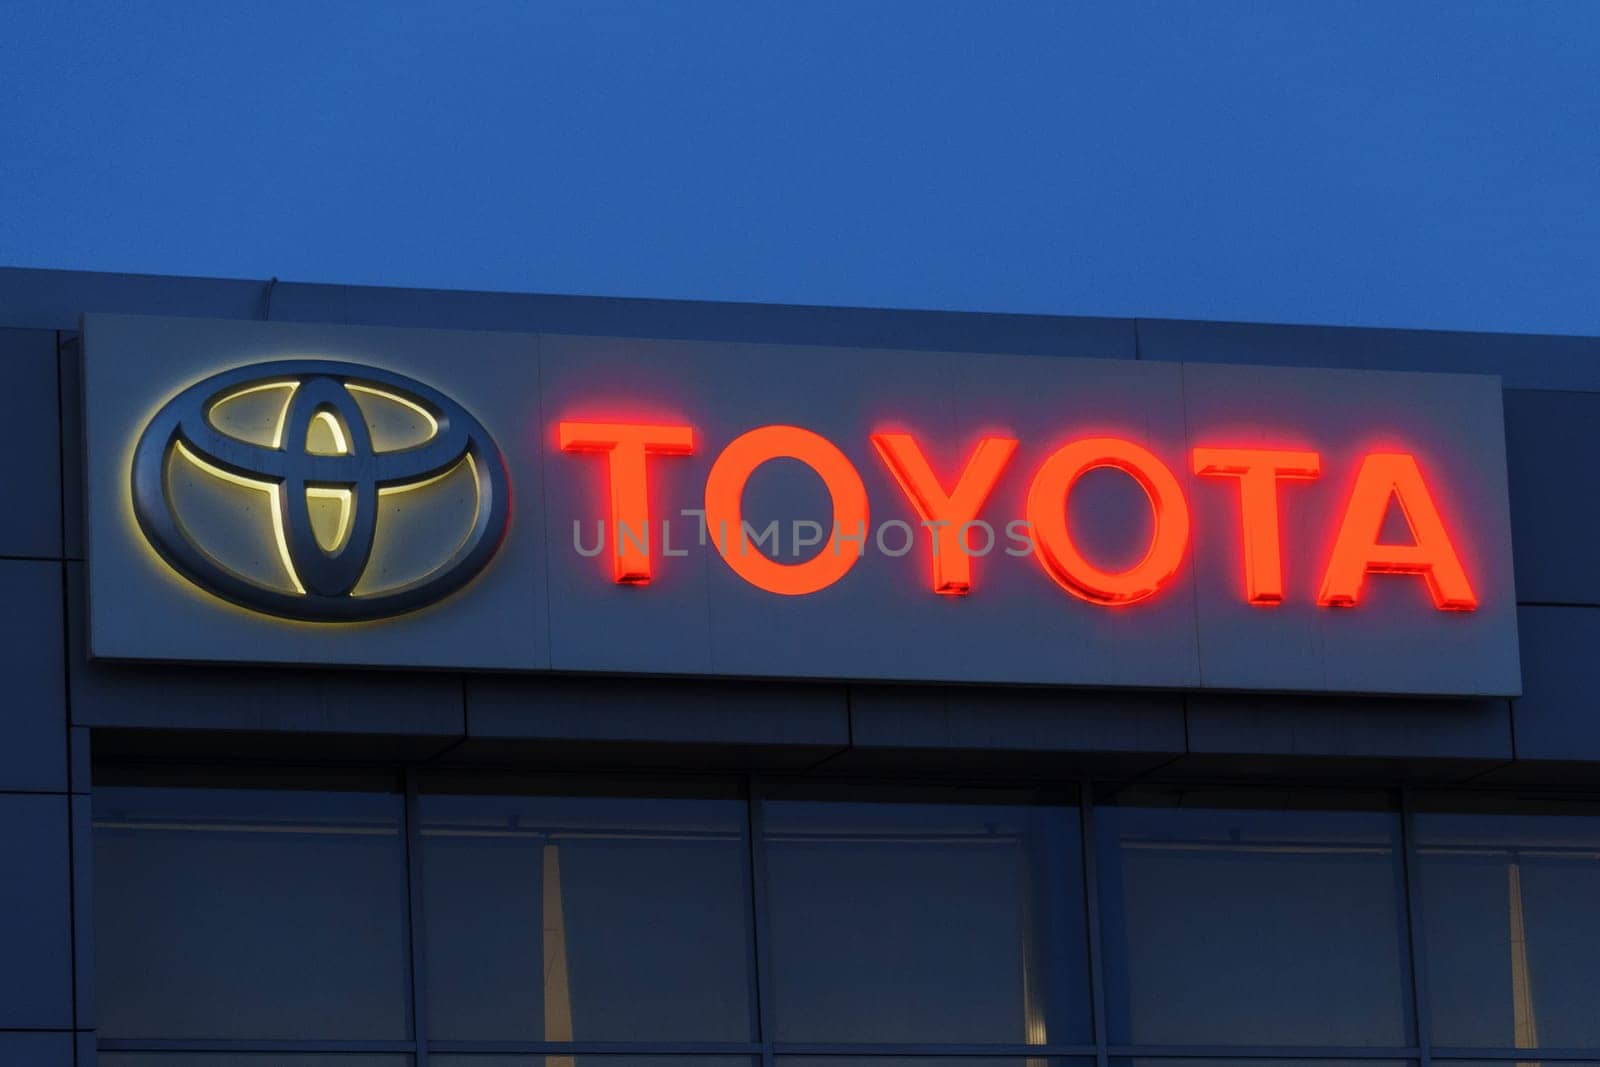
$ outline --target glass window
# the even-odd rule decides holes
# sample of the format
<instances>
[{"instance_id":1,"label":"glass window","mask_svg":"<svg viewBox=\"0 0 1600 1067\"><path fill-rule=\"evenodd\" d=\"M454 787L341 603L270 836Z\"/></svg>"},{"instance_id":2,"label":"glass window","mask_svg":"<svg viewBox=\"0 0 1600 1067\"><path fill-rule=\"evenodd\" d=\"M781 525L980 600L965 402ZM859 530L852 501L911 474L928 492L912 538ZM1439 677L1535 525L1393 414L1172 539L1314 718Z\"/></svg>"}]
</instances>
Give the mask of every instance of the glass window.
<instances>
[{"instance_id":1,"label":"glass window","mask_svg":"<svg viewBox=\"0 0 1600 1067\"><path fill-rule=\"evenodd\" d=\"M429 1053L429 1067L756 1067L758 1058L746 1056L682 1054L592 1055Z\"/></svg>"},{"instance_id":2,"label":"glass window","mask_svg":"<svg viewBox=\"0 0 1600 1067\"><path fill-rule=\"evenodd\" d=\"M402 1039L409 1035L410 982L403 799L400 795L350 792L203 788L100 788L93 794L99 1033L109 1038Z\"/></svg>"},{"instance_id":3,"label":"glass window","mask_svg":"<svg viewBox=\"0 0 1600 1067\"><path fill-rule=\"evenodd\" d=\"M195 1052L171 1051L134 1051L122 1052L100 1051L95 1059L99 1067L412 1067L413 1057L403 1054L361 1053Z\"/></svg>"},{"instance_id":4,"label":"glass window","mask_svg":"<svg viewBox=\"0 0 1600 1067\"><path fill-rule=\"evenodd\" d=\"M1090 1058L1075 1059L1069 1058L992 1056L983 1055L971 1056L847 1056L777 1056L776 1061L777 1067L1090 1067L1095 1062Z\"/></svg>"},{"instance_id":5,"label":"glass window","mask_svg":"<svg viewBox=\"0 0 1600 1067\"><path fill-rule=\"evenodd\" d=\"M1244 1045L1406 1045L1411 1032L1399 816L1384 810L1317 810L1316 805L1365 805L1366 798L1332 796L1320 798L1173 790L1124 794L1115 806L1096 807L1108 1023L1112 1042Z\"/></svg>"},{"instance_id":6,"label":"glass window","mask_svg":"<svg viewBox=\"0 0 1600 1067\"><path fill-rule=\"evenodd\" d=\"M1111 1067L1413 1067L1415 1061L1372 1059L1282 1059L1246 1057L1224 1058L1171 1058L1139 1057L1123 1058L1113 1057L1109 1060ZM1450 1062L1436 1060L1440 1065Z\"/></svg>"},{"instance_id":7,"label":"glass window","mask_svg":"<svg viewBox=\"0 0 1600 1067\"><path fill-rule=\"evenodd\" d=\"M1415 818L1433 1036L1436 1044L1455 1047L1600 1047L1600 932L1600 808L1568 806L1565 814L1536 814L1512 801L1494 810L1420 811Z\"/></svg>"},{"instance_id":8,"label":"glass window","mask_svg":"<svg viewBox=\"0 0 1600 1067\"><path fill-rule=\"evenodd\" d=\"M430 1036L442 1040L741 1041L753 1038L753 950L746 805L737 795L711 796L655 791L639 795L495 794L446 793L420 797Z\"/></svg>"},{"instance_id":9,"label":"glass window","mask_svg":"<svg viewBox=\"0 0 1600 1067\"><path fill-rule=\"evenodd\" d=\"M1026 797L925 796L925 800L773 799L764 805L766 883L769 900L777 1040L798 1042L982 1042L1034 1044L1086 1042L1090 1033L1079 815L1075 806L1029 803Z\"/></svg>"}]
</instances>

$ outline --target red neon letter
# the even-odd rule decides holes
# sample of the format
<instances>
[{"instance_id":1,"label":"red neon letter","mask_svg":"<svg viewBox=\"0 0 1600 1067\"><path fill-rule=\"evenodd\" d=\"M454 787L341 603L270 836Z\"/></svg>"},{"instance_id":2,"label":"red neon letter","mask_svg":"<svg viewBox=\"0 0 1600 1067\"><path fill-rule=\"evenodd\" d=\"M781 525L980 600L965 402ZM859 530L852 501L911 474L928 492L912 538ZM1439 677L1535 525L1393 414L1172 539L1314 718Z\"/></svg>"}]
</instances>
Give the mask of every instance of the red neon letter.
<instances>
[{"instance_id":1,"label":"red neon letter","mask_svg":"<svg viewBox=\"0 0 1600 1067\"><path fill-rule=\"evenodd\" d=\"M801 595L827 588L852 568L864 546L869 513L866 489L850 460L826 438L796 426L770 425L748 431L730 443L716 459L708 475L705 496L705 521L720 554L732 569L753 586L778 594ZM832 499L834 526L828 544L809 560L792 564L779 563L748 543L742 516L742 494L749 477L763 462L780 457L792 458L808 465L821 477ZM855 550L845 551L840 548L843 541L854 541Z\"/></svg>"},{"instance_id":2,"label":"red neon letter","mask_svg":"<svg viewBox=\"0 0 1600 1067\"><path fill-rule=\"evenodd\" d=\"M1350 607L1357 604L1366 573L1422 574L1436 608L1445 611L1475 611L1477 600L1413 455L1402 453L1374 453L1366 456L1358 473L1316 602L1324 606ZM1410 545L1379 544L1378 540L1391 497L1397 499L1415 542Z\"/></svg>"},{"instance_id":3,"label":"red neon letter","mask_svg":"<svg viewBox=\"0 0 1600 1067\"><path fill-rule=\"evenodd\" d=\"M1168 467L1151 452L1132 442L1115 438L1089 438L1070 443L1052 454L1034 476L1025 509L1036 539L1036 554L1047 574L1071 594L1089 602L1107 605L1129 605L1154 595L1178 570L1187 546L1190 519L1180 485ZM1066 501L1074 484L1084 474L1099 467L1111 467L1127 473L1144 490L1152 506L1154 521L1151 543L1142 561L1124 572L1112 573L1097 569L1085 559L1072 540L1066 516Z\"/></svg>"},{"instance_id":4,"label":"red neon letter","mask_svg":"<svg viewBox=\"0 0 1600 1067\"><path fill-rule=\"evenodd\" d=\"M988 436L979 443L957 480L954 491L945 493L919 445L909 433L881 433L870 435L873 445L924 523L935 523L932 551L933 586L936 594L967 595L971 586L971 564L963 537L964 525L974 521L1018 445L1015 439Z\"/></svg>"},{"instance_id":5,"label":"red neon letter","mask_svg":"<svg viewBox=\"0 0 1600 1067\"><path fill-rule=\"evenodd\" d=\"M607 454L610 497L610 524L614 543L613 560L614 581L624 584L647 584L653 575L649 550L649 512L646 455L687 455L693 452L693 428L686 426L564 422L558 424L559 445L563 452L598 452Z\"/></svg>"},{"instance_id":6,"label":"red neon letter","mask_svg":"<svg viewBox=\"0 0 1600 1067\"><path fill-rule=\"evenodd\" d=\"M1240 491L1246 598L1251 604L1272 606L1283 601L1283 589L1277 484L1280 479L1316 479L1320 472L1320 456L1314 452L1251 449L1195 448L1192 453L1193 473L1208 477L1234 477L1240 480Z\"/></svg>"}]
</instances>

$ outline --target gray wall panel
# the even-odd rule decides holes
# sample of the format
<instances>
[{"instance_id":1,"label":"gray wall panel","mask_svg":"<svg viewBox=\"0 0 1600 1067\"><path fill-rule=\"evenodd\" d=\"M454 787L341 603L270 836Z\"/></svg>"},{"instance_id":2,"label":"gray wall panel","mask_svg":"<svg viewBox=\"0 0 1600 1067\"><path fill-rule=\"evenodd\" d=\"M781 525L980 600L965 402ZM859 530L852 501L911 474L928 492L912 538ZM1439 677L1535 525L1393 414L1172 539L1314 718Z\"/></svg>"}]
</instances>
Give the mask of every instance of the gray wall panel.
<instances>
[{"instance_id":1,"label":"gray wall panel","mask_svg":"<svg viewBox=\"0 0 1600 1067\"><path fill-rule=\"evenodd\" d=\"M877 348L893 348L1132 359L1134 352L1132 320L1120 319L681 301L348 287L346 321L354 323L569 334Z\"/></svg>"},{"instance_id":2,"label":"gray wall panel","mask_svg":"<svg viewBox=\"0 0 1600 1067\"><path fill-rule=\"evenodd\" d=\"M1600 760L1600 715L1595 714L1600 682L1600 607L1528 607L1518 611L1524 660L1524 695L1513 703L1517 757L1521 760Z\"/></svg>"},{"instance_id":3,"label":"gray wall panel","mask_svg":"<svg viewBox=\"0 0 1600 1067\"><path fill-rule=\"evenodd\" d=\"M1600 338L1285 325L1139 319L1138 328L1140 358L1170 361L1196 361L1272 365L1499 374L1510 387L1549 389L1600 389Z\"/></svg>"},{"instance_id":4,"label":"gray wall panel","mask_svg":"<svg viewBox=\"0 0 1600 1067\"><path fill-rule=\"evenodd\" d=\"M0 329L0 367L4 370L6 386L0 393L0 483L6 490L6 507L0 511L0 556L58 557L61 553L61 480L55 332L48 330Z\"/></svg>"},{"instance_id":5,"label":"gray wall panel","mask_svg":"<svg viewBox=\"0 0 1600 1067\"><path fill-rule=\"evenodd\" d=\"M5 874L0 879L0 1019L0 1028L71 1029L72 1023L71 950L68 833L68 806L65 796L0 794L0 839L6 850Z\"/></svg>"},{"instance_id":6,"label":"gray wall panel","mask_svg":"<svg viewBox=\"0 0 1600 1067\"><path fill-rule=\"evenodd\" d=\"M851 690L852 743L858 748L951 749L1045 752L1139 752L1166 759L1185 751L1182 696L1169 693L1101 693L1086 691L1014 688L853 686Z\"/></svg>"},{"instance_id":7,"label":"gray wall panel","mask_svg":"<svg viewBox=\"0 0 1600 1067\"><path fill-rule=\"evenodd\" d=\"M71 792L75 794L87 794L92 791L91 732L87 727L69 727L69 784ZM63 706L63 718L66 718L66 710Z\"/></svg>"},{"instance_id":8,"label":"gray wall panel","mask_svg":"<svg viewBox=\"0 0 1600 1067\"><path fill-rule=\"evenodd\" d=\"M1600 540L1600 496L1587 483L1585 473L1600 454L1600 393L1510 389L1504 392L1507 458L1518 598L1525 602L1600 604L1600 567L1595 566L1595 546Z\"/></svg>"},{"instance_id":9,"label":"gray wall panel","mask_svg":"<svg viewBox=\"0 0 1600 1067\"><path fill-rule=\"evenodd\" d=\"M0 1063L17 1067L71 1067L74 1063L74 1035L70 1032L0 1032Z\"/></svg>"},{"instance_id":10,"label":"gray wall panel","mask_svg":"<svg viewBox=\"0 0 1600 1067\"><path fill-rule=\"evenodd\" d=\"M1193 694L1187 699L1189 750L1198 755L1235 754L1398 759L1437 759L1503 761L1512 758L1510 708L1507 700L1355 700L1322 696Z\"/></svg>"},{"instance_id":11,"label":"gray wall panel","mask_svg":"<svg viewBox=\"0 0 1600 1067\"><path fill-rule=\"evenodd\" d=\"M271 287L265 300L264 317L270 321L342 323L346 321L347 303L347 287L340 285L310 284L281 281Z\"/></svg>"},{"instance_id":12,"label":"gray wall panel","mask_svg":"<svg viewBox=\"0 0 1600 1067\"><path fill-rule=\"evenodd\" d=\"M56 330L76 330L81 314L118 312L131 314L209 316L232 318L260 318L264 306L265 282L249 280L10 268L0 268L0 308L6 309L3 325Z\"/></svg>"},{"instance_id":13,"label":"gray wall panel","mask_svg":"<svg viewBox=\"0 0 1600 1067\"><path fill-rule=\"evenodd\" d=\"M61 613L61 563L0 560L0 630L0 690L4 712L0 717L0 790L66 791L68 787L66 715Z\"/></svg>"},{"instance_id":14,"label":"gray wall panel","mask_svg":"<svg viewBox=\"0 0 1600 1067\"><path fill-rule=\"evenodd\" d=\"M68 564L71 643L70 678L73 720L76 725L242 731L294 731L321 733L459 736L465 730L460 676L446 673L340 671L284 668L135 666L88 660L84 650L82 564Z\"/></svg>"},{"instance_id":15,"label":"gray wall panel","mask_svg":"<svg viewBox=\"0 0 1600 1067\"><path fill-rule=\"evenodd\" d=\"M71 796L69 804L71 822L73 958L74 966L74 1024L79 1029L95 1027L96 1023L96 963L94 933L94 847L92 817L92 802L88 796Z\"/></svg>"},{"instance_id":16,"label":"gray wall panel","mask_svg":"<svg viewBox=\"0 0 1600 1067\"><path fill-rule=\"evenodd\" d=\"M845 689L840 686L612 678L521 678L506 676L469 676L467 683L468 715L472 739L655 742L708 745L833 747L848 744L849 728Z\"/></svg>"},{"instance_id":17,"label":"gray wall panel","mask_svg":"<svg viewBox=\"0 0 1600 1067\"><path fill-rule=\"evenodd\" d=\"M784 343L1129 358L1134 354L1133 319L705 302L320 285L279 281L270 295L270 318L279 321L331 322ZM71 330L85 312L261 319L269 315L268 283L264 280L214 279L0 268L0 325Z\"/></svg>"},{"instance_id":18,"label":"gray wall panel","mask_svg":"<svg viewBox=\"0 0 1600 1067\"><path fill-rule=\"evenodd\" d=\"M85 483L82 384L82 348L80 335L74 333L61 335L59 351L62 500L62 552L67 558L80 559L84 558L85 508Z\"/></svg>"}]
</instances>

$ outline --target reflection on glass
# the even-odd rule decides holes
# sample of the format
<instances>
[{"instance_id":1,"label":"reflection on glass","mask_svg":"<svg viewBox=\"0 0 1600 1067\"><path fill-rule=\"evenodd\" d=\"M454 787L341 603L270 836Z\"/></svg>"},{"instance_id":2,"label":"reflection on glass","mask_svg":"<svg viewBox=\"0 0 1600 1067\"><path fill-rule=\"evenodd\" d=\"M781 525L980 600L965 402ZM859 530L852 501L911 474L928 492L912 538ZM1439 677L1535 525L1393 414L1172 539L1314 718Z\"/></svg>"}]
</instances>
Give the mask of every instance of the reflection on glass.
<instances>
[{"instance_id":1,"label":"reflection on glass","mask_svg":"<svg viewBox=\"0 0 1600 1067\"><path fill-rule=\"evenodd\" d=\"M420 800L431 1036L441 1040L744 1041L752 1038L751 919L745 806L741 800L659 796L425 795Z\"/></svg>"},{"instance_id":2,"label":"reflection on glass","mask_svg":"<svg viewBox=\"0 0 1600 1067\"><path fill-rule=\"evenodd\" d=\"M798 799L769 801L763 806L777 1040L804 1042L916 1042L1075 1043L1089 1039L1086 939L1077 808L1053 805L962 803L873 803Z\"/></svg>"},{"instance_id":3,"label":"reflection on glass","mask_svg":"<svg viewBox=\"0 0 1600 1067\"><path fill-rule=\"evenodd\" d=\"M285 790L98 788L93 796L98 1016L101 1036L115 1038L340 1039L403 1039L409 1035L410 980L402 798L396 795Z\"/></svg>"},{"instance_id":4,"label":"reflection on glass","mask_svg":"<svg viewBox=\"0 0 1600 1067\"><path fill-rule=\"evenodd\" d=\"M1409 1043L1408 978L1399 815L1381 810L1317 810L1253 807L1266 797L1169 791L1124 797L1121 806L1098 807L1102 923L1109 1031L1113 1042L1251 1045L1404 1045Z\"/></svg>"},{"instance_id":5,"label":"reflection on glass","mask_svg":"<svg viewBox=\"0 0 1600 1067\"><path fill-rule=\"evenodd\" d=\"M1600 822L1592 814L1543 815L1503 812L1421 812L1416 819L1433 1038L1441 1046L1533 1049L1541 1047L1600 1048L1600 956L1594 948L1600 939Z\"/></svg>"}]
</instances>

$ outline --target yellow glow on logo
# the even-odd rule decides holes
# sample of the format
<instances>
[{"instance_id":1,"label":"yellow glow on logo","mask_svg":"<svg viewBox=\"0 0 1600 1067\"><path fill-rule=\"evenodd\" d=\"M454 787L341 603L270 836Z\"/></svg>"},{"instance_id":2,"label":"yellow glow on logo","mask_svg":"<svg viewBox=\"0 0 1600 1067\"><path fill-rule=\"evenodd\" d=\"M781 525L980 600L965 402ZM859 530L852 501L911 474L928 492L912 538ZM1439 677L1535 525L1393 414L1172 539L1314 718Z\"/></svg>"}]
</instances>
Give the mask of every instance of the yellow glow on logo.
<instances>
[{"instance_id":1,"label":"yellow glow on logo","mask_svg":"<svg viewBox=\"0 0 1600 1067\"><path fill-rule=\"evenodd\" d=\"M247 478L209 463L195 454L181 440L174 442L174 449L197 468L221 480L246 488L262 492L267 496L275 540L284 571L299 594L304 596L306 591L294 567L288 545L280 500L276 487L271 483Z\"/></svg>"},{"instance_id":2,"label":"yellow glow on logo","mask_svg":"<svg viewBox=\"0 0 1600 1067\"><path fill-rule=\"evenodd\" d=\"M437 419L428 411L420 405L411 400L392 392L365 385L349 382L344 386L350 393L373 396L401 406L411 411L426 422L429 428L429 439L437 436L440 428Z\"/></svg>"},{"instance_id":3,"label":"yellow glow on logo","mask_svg":"<svg viewBox=\"0 0 1600 1067\"><path fill-rule=\"evenodd\" d=\"M345 455L350 453L350 446L343 427L335 415L328 411L318 411L313 416L307 432L306 449L308 453L324 455Z\"/></svg>"},{"instance_id":4,"label":"yellow glow on logo","mask_svg":"<svg viewBox=\"0 0 1600 1067\"><path fill-rule=\"evenodd\" d=\"M234 418L221 418L229 406L247 397L280 390L284 392L281 403L270 420L262 418L257 413L256 418L271 428L271 434L260 442L274 448L281 448L284 429L287 419L287 413L299 383L294 381L273 381L247 387L222 396L212 403L207 413L208 421L222 431L236 433L245 428L226 425L223 423L234 423Z\"/></svg>"}]
</instances>

